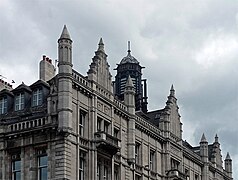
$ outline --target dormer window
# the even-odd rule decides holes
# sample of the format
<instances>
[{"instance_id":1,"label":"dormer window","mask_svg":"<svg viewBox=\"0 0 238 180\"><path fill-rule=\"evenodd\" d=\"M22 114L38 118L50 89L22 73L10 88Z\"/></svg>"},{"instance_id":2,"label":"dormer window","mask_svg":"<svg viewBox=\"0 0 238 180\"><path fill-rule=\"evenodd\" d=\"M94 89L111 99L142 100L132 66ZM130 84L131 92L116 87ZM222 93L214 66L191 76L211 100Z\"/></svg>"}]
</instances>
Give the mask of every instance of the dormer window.
<instances>
[{"instance_id":1,"label":"dormer window","mask_svg":"<svg viewBox=\"0 0 238 180\"><path fill-rule=\"evenodd\" d=\"M7 98L6 97L2 97L1 99L0 97L0 114L5 114L7 111Z\"/></svg>"},{"instance_id":2,"label":"dormer window","mask_svg":"<svg viewBox=\"0 0 238 180\"><path fill-rule=\"evenodd\" d=\"M16 95L15 100L15 111L18 111L24 109L24 93L20 93Z\"/></svg>"},{"instance_id":3,"label":"dormer window","mask_svg":"<svg viewBox=\"0 0 238 180\"><path fill-rule=\"evenodd\" d=\"M42 89L38 89L40 88L37 89L33 91L33 96L32 105L33 107L36 106L42 105L42 98L43 100L42 95Z\"/></svg>"}]
</instances>

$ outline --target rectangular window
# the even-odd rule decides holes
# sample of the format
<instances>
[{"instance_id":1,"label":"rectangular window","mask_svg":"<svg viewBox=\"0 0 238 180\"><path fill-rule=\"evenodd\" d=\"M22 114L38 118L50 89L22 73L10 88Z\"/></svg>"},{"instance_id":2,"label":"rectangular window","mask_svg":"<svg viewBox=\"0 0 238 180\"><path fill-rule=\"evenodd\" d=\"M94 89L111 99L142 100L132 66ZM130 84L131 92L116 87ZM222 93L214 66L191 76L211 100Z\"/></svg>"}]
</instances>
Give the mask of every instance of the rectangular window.
<instances>
[{"instance_id":1,"label":"rectangular window","mask_svg":"<svg viewBox=\"0 0 238 180\"><path fill-rule=\"evenodd\" d=\"M21 180L21 163L20 154L16 154L18 155L13 155L12 158L12 180Z\"/></svg>"},{"instance_id":2,"label":"rectangular window","mask_svg":"<svg viewBox=\"0 0 238 180\"><path fill-rule=\"evenodd\" d=\"M33 91L33 95L32 99L33 97L32 104L33 107L36 106L42 105L43 100L42 102L43 98L42 97L42 89L37 89Z\"/></svg>"},{"instance_id":3,"label":"rectangular window","mask_svg":"<svg viewBox=\"0 0 238 180\"><path fill-rule=\"evenodd\" d=\"M186 169L185 170L186 179L189 180L189 171L190 170Z\"/></svg>"},{"instance_id":4,"label":"rectangular window","mask_svg":"<svg viewBox=\"0 0 238 180\"><path fill-rule=\"evenodd\" d=\"M173 159L171 159L171 169L174 170L178 170L179 162Z\"/></svg>"},{"instance_id":5,"label":"rectangular window","mask_svg":"<svg viewBox=\"0 0 238 180\"><path fill-rule=\"evenodd\" d=\"M46 150L46 148L41 149L37 150L37 155L38 155L37 159L38 165L38 180L47 180L48 176L48 158Z\"/></svg>"},{"instance_id":6,"label":"rectangular window","mask_svg":"<svg viewBox=\"0 0 238 180\"><path fill-rule=\"evenodd\" d=\"M198 180L199 179L198 176L199 178L198 174L195 174L195 180Z\"/></svg>"},{"instance_id":7,"label":"rectangular window","mask_svg":"<svg viewBox=\"0 0 238 180\"><path fill-rule=\"evenodd\" d=\"M107 133L108 133L109 129L109 123L105 121L104 122L104 132Z\"/></svg>"},{"instance_id":8,"label":"rectangular window","mask_svg":"<svg viewBox=\"0 0 238 180\"><path fill-rule=\"evenodd\" d=\"M154 150L150 150L150 168L151 170L155 170L155 151Z\"/></svg>"},{"instance_id":9,"label":"rectangular window","mask_svg":"<svg viewBox=\"0 0 238 180\"><path fill-rule=\"evenodd\" d=\"M108 180L108 167L104 165L104 177L103 175L104 180Z\"/></svg>"},{"instance_id":10,"label":"rectangular window","mask_svg":"<svg viewBox=\"0 0 238 180\"><path fill-rule=\"evenodd\" d=\"M114 165L114 180L119 180L119 166L118 165Z\"/></svg>"},{"instance_id":11,"label":"rectangular window","mask_svg":"<svg viewBox=\"0 0 238 180\"><path fill-rule=\"evenodd\" d=\"M42 155L44 156L39 156L38 159L38 168L39 180L47 180L48 173L47 171L48 163L48 159L47 155Z\"/></svg>"},{"instance_id":12,"label":"rectangular window","mask_svg":"<svg viewBox=\"0 0 238 180\"><path fill-rule=\"evenodd\" d=\"M98 118L97 121L97 131L99 131L100 133L101 129L102 119L100 118Z\"/></svg>"},{"instance_id":13,"label":"rectangular window","mask_svg":"<svg viewBox=\"0 0 238 180\"><path fill-rule=\"evenodd\" d=\"M137 175L135 175L135 180L141 180L141 176Z\"/></svg>"},{"instance_id":14,"label":"rectangular window","mask_svg":"<svg viewBox=\"0 0 238 180\"><path fill-rule=\"evenodd\" d=\"M15 111L21 110L24 109L24 93L19 93L21 94L17 94L15 98Z\"/></svg>"},{"instance_id":15,"label":"rectangular window","mask_svg":"<svg viewBox=\"0 0 238 180\"><path fill-rule=\"evenodd\" d=\"M86 112L82 111L80 111L79 126L79 134L80 136L84 136L84 128L86 116Z\"/></svg>"},{"instance_id":16,"label":"rectangular window","mask_svg":"<svg viewBox=\"0 0 238 180\"><path fill-rule=\"evenodd\" d=\"M135 162L136 164L140 164L140 144L138 143L136 143L135 148Z\"/></svg>"},{"instance_id":17,"label":"rectangular window","mask_svg":"<svg viewBox=\"0 0 238 180\"><path fill-rule=\"evenodd\" d=\"M81 151L80 153L80 157L79 162L80 160L79 165L79 180L85 180L85 159L86 153Z\"/></svg>"},{"instance_id":18,"label":"rectangular window","mask_svg":"<svg viewBox=\"0 0 238 180\"><path fill-rule=\"evenodd\" d=\"M114 137L118 138L119 130L115 128L114 129Z\"/></svg>"},{"instance_id":19,"label":"rectangular window","mask_svg":"<svg viewBox=\"0 0 238 180\"><path fill-rule=\"evenodd\" d=\"M98 161L97 164L97 180L101 180L101 165Z\"/></svg>"},{"instance_id":20,"label":"rectangular window","mask_svg":"<svg viewBox=\"0 0 238 180\"><path fill-rule=\"evenodd\" d=\"M2 97L1 99L0 97L0 114L5 114L7 111L7 98L6 97Z\"/></svg>"}]
</instances>

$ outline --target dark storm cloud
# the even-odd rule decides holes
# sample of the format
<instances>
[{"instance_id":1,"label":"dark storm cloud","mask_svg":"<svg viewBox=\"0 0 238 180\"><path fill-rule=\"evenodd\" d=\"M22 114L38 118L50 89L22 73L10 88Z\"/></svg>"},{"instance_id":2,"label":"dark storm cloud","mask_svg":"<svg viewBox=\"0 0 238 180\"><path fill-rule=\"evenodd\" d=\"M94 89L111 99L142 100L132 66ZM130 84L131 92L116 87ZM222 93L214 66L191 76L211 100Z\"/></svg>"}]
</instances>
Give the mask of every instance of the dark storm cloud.
<instances>
[{"instance_id":1,"label":"dark storm cloud","mask_svg":"<svg viewBox=\"0 0 238 180\"><path fill-rule=\"evenodd\" d=\"M143 71L144 77L148 79L149 93L149 109L163 108L171 85L174 84L183 123L184 138L190 140L191 144L198 145L203 131L211 144L214 140L214 135L218 133L224 158L227 150L229 150L234 163L234 172L237 167L238 157L237 144L238 124L238 39L238 1L216 0L176 0L168 1L162 0L156 1L150 0L128 1L123 0L117 1L103 0L99 1L91 0L86 1L44 0L29 0L13 1L2 0L0 4L0 20L1 24L0 33L0 73L6 76L8 80L16 79L18 84L24 81L29 85L37 79L38 63L43 53L53 59L57 59L57 40L65 23L66 23L73 40L73 56L74 68L85 75L98 44L99 38L103 37L111 71L114 75L113 69L127 53L127 41L130 40L132 45L132 55L139 60L141 65L146 67ZM238 179L238 174L234 173L234 178Z\"/></svg>"}]
</instances>

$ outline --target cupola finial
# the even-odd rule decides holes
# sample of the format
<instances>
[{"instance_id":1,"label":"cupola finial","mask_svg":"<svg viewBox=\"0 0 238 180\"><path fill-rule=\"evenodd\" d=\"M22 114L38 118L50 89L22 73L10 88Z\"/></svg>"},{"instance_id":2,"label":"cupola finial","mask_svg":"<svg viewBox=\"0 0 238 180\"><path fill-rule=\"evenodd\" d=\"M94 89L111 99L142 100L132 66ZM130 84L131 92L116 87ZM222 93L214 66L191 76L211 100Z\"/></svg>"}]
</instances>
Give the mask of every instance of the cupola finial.
<instances>
[{"instance_id":1,"label":"cupola finial","mask_svg":"<svg viewBox=\"0 0 238 180\"><path fill-rule=\"evenodd\" d=\"M130 45L130 41L128 41L128 54L130 54L131 50Z\"/></svg>"}]
</instances>

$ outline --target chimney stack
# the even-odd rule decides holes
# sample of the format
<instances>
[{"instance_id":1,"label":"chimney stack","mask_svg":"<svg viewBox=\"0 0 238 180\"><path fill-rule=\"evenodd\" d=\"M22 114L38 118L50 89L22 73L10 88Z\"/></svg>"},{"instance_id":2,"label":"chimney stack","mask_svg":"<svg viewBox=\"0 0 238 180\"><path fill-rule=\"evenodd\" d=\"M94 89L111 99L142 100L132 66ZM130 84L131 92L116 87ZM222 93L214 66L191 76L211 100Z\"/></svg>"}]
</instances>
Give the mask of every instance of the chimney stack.
<instances>
[{"instance_id":1,"label":"chimney stack","mask_svg":"<svg viewBox=\"0 0 238 180\"><path fill-rule=\"evenodd\" d=\"M40 67L39 71L40 79L44 81L48 81L49 80L55 76L55 68L53 64L52 65L52 61L48 56L47 58L44 54L43 57L41 61L40 62Z\"/></svg>"}]
</instances>

